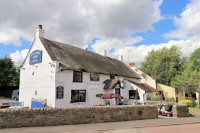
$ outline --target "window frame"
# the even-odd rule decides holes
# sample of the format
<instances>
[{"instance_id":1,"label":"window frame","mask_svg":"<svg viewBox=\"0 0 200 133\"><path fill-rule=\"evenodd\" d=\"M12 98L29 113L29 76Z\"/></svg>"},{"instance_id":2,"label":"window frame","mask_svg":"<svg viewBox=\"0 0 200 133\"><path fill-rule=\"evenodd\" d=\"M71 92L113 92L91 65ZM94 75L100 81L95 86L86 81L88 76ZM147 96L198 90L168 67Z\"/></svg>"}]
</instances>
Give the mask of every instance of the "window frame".
<instances>
[{"instance_id":1,"label":"window frame","mask_svg":"<svg viewBox=\"0 0 200 133\"><path fill-rule=\"evenodd\" d=\"M90 74L90 81L100 81L100 75L98 74ZM97 80L95 80L91 77L94 76L96 76ZM98 77L97 78L97 76L98 76Z\"/></svg>"},{"instance_id":2,"label":"window frame","mask_svg":"<svg viewBox=\"0 0 200 133\"><path fill-rule=\"evenodd\" d=\"M78 103L82 102L86 102L86 90L71 90L71 103L77 103L80 102ZM80 93L81 95L80 91L81 91L85 92L81 94L85 94L83 95L84 97L83 101L80 97ZM78 95L78 98L76 99L72 98L75 96L73 95ZM77 94L77 92L78 92L78 93Z\"/></svg>"},{"instance_id":3,"label":"window frame","mask_svg":"<svg viewBox=\"0 0 200 133\"><path fill-rule=\"evenodd\" d=\"M83 72L81 71L75 71L74 69L73 74L73 82L83 82ZM78 80L77 79L76 75L77 77L76 73L80 73L81 75L81 80L80 81Z\"/></svg>"},{"instance_id":4,"label":"window frame","mask_svg":"<svg viewBox=\"0 0 200 133\"><path fill-rule=\"evenodd\" d=\"M140 98L138 90L129 90L129 99L140 100ZM132 94L135 94L133 99L132 97L131 99L130 92L132 91L136 92Z\"/></svg>"},{"instance_id":5,"label":"window frame","mask_svg":"<svg viewBox=\"0 0 200 133\"><path fill-rule=\"evenodd\" d=\"M56 99L63 99L64 97L64 87L63 86L59 86L57 87L56 88ZM59 89L62 88L62 97L58 97L58 89Z\"/></svg>"}]
</instances>

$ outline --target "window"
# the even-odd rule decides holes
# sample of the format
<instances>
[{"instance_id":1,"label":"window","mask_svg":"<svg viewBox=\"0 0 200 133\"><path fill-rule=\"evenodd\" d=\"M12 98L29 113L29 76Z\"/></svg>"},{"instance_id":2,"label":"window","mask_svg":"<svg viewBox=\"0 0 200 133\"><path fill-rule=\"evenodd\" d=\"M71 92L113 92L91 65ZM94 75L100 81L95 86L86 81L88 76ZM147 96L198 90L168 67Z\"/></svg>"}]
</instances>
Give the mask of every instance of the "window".
<instances>
[{"instance_id":1,"label":"window","mask_svg":"<svg viewBox=\"0 0 200 133\"><path fill-rule=\"evenodd\" d=\"M90 81L99 81L100 79L99 80L99 75L97 74L90 74Z\"/></svg>"},{"instance_id":2,"label":"window","mask_svg":"<svg viewBox=\"0 0 200 133\"><path fill-rule=\"evenodd\" d=\"M58 99L62 99L64 96L64 87L60 86L59 85L56 89L56 98Z\"/></svg>"},{"instance_id":3,"label":"window","mask_svg":"<svg viewBox=\"0 0 200 133\"><path fill-rule=\"evenodd\" d=\"M78 102L86 102L86 90L71 90L71 103Z\"/></svg>"},{"instance_id":4,"label":"window","mask_svg":"<svg viewBox=\"0 0 200 133\"><path fill-rule=\"evenodd\" d=\"M120 88L115 88L115 93L121 95Z\"/></svg>"},{"instance_id":5,"label":"window","mask_svg":"<svg viewBox=\"0 0 200 133\"><path fill-rule=\"evenodd\" d=\"M139 94L137 90L129 90L129 99L135 99L139 100L140 99Z\"/></svg>"},{"instance_id":6,"label":"window","mask_svg":"<svg viewBox=\"0 0 200 133\"><path fill-rule=\"evenodd\" d=\"M114 74L110 74L110 79L115 79L115 75Z\"/></svg>"},{"instance_id":7,"label":"window","mask_svg":"<svg viewBox=\"0 0 200 133\"><path fill-rule=\"evenodd\" d=\"M73 82L82 82L82 72L80 71L73 71Z\"/></svg>"}]
</instances>

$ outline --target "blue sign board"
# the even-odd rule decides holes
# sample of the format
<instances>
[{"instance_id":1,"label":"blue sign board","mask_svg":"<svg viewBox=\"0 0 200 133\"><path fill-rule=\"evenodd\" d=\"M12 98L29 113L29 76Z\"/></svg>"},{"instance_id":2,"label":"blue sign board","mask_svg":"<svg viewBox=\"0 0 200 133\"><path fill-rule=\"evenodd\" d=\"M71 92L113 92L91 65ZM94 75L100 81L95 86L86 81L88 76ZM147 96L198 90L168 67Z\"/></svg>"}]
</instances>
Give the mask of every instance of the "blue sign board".
<instances>
[{"instance_id":1,"label":"blue sign board","mask_svg":"<svg viewBox=\"0 0 200 133\"><path fill-rule=\"evenodd\" d=\"M30 54L30 58L29 63L31 65L38 63L41 63L42 61L42 51L40 50L36 50L34 51Z\"/></svg>"}]
</instances>

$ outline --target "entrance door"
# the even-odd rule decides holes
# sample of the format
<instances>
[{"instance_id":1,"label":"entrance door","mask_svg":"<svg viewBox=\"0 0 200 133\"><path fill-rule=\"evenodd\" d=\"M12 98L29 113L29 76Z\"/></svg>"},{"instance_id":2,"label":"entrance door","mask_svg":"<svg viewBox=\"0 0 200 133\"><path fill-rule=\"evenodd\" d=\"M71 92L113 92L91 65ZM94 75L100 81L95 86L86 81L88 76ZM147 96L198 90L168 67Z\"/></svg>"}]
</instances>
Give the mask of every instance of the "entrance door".
<instances>
[{"instance_id":1,"label":"entrance door","mask_svg":"<svg viewBox=\"0 0 200 133\"><path fill-rule=\"evenodd\" d=\"M120 88L115 88L115 94L117 94L121 95L121 93ZM120 99L119 98L115 98L115 104L118 105L120 101Z\"/></svg>"}]
</instances>

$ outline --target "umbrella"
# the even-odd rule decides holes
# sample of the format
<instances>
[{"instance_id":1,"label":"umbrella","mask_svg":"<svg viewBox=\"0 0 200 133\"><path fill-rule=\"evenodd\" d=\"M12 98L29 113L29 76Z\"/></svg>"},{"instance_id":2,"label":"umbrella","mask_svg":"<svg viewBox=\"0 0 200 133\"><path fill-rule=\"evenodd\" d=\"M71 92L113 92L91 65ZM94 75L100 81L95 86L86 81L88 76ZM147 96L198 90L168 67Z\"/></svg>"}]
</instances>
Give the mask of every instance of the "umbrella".
<instances>
[{"instance_id":1,"label":"umbrella","mask_svg":"<svg viewBox=\"0 0 200 133\"><path fill-rule=\"evenodd\" d=\"M124 98L118 94L112 93L108 93L106 94L105 94L100 98L105 99L119 98Z\"/></svg>"}]
</instances>

